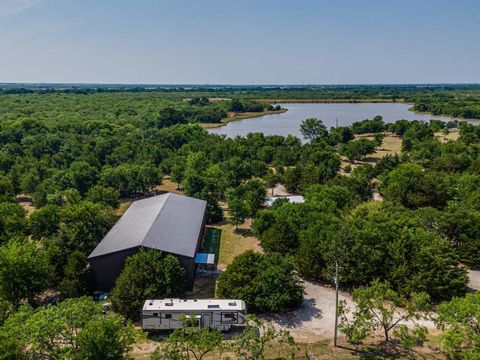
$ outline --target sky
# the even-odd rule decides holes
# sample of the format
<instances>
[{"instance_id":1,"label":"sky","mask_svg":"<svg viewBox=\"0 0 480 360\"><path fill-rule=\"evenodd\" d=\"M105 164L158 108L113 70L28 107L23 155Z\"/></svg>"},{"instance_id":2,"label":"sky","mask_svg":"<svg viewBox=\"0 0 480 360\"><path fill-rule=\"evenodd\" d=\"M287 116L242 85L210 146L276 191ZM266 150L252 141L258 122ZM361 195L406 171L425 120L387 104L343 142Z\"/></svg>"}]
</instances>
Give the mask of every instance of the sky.
<instances>
[{"instance_id":1,"label":"sky","mask_svg":"<svg viewBox=\"0 0 480 360\"><path fill-rule=\"evenodd\" d=\"M0 0L0 82L89 83L195 84L319 84L480 83L480 0Z\"/></svg>"}]
</instances>

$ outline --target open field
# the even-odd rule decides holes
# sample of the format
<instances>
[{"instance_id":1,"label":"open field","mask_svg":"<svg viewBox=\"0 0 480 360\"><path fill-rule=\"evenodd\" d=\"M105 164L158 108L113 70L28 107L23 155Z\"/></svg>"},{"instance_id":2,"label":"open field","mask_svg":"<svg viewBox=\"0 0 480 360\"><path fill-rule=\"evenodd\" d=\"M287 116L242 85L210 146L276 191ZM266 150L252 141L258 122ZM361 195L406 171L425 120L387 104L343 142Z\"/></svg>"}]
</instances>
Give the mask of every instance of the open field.
<instances>
[{"instance_id":1,"label":"open field","mask_svg":"<svg viewBox=\"0 0 480 360\"><path fill-rule=\"evenodd\" d=\"M352 166L352 170L361 164L375 164L382 158L388 155L395 155L401 153L402 142L402 138L391 133L386 133L381 146L376 149L375 153L368 156L363 160L353 163L349 161L344 157L341 158L341 174L348 175L342 170L348 165ZM374 138L373 134L364 134L360 135L356 135L356 138L365 138L371 140L375 139Z\"/></svg>"},{"instance_id":2,"label":"open field","mask_svg":"<svg viewBox=\"0 0 480 360\"><path fill-rule=\"evenodd\" d=\"M446 135L445 136L442 132L438 132L434 134L436 138L437 138L441 141L439 142L445 143L449 141L454 141L458 139L460 134L458 130L452 130Z\"/></svg>"}]
</instances>

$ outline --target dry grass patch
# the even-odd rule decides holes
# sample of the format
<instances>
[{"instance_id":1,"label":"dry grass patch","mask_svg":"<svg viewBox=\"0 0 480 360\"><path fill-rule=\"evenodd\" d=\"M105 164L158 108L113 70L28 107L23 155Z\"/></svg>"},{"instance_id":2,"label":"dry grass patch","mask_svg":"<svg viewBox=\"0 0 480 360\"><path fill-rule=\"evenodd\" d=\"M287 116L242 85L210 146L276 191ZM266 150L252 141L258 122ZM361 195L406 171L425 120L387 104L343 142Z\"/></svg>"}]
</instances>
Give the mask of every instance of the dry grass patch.
<instances>
[{"instance_id":1,"label":"dry grass patch","mask_svg":"<svg viewBox=\"0 0 480 360\"><path fill-rule=\"evenodd\" d=\"M222 119L222 121L218 123L198 123L198 125L204 128L214 128L223 126L227 124L232 121L236 121L241 120L254 118L263 116L283 113L287 111L287 109L283 109L279 110L275 110L259 112L249 112L241 113L229 112L226 118Z\"/></svg>"},{"instance_id":2,"label":"dry grass patch","mask_svg":"<svg viewBox=\"0 0 480 360\"><path fill-rule=\"evenodd\" d=\"M454 141L458 140L460 133L459 135L459 130L452 130L446 135L445 135L441 132L437 132L433 135L441 142L444 143L446 143L450 141Z\"/></svg>"},{"instance_id":3,"label":"dry grass patch","mask_svg":"<svg viewBox=\"0 0 480 360\"><path fill-rule=\"evenodd\" d=\"M248 250L261 251L258 239L252 235L251 224L251 219L249 219L236 230L235 231L235 226L228 224L222 224L216 227L222 230L222 235L220 245L220 252L218 265L218 269L225 269L227 265L231 263L234 257Z\"/></svg>"},{"instance_id":4,"label":"dry grass patch","mask_svg":"<svg viewBox=\"0 0 480 360\"><path fill-rule=\"evenodd\" d=\"M352 169L352 171L357 167L362 164L367 164L374 165L384 157L388 155L395 155L401 153L402 143L402 138L397 136L392 133L386 133L381 146L377 147L375 153L368 156L363 160L353 163L348 160L344 157L341 157L341 168L340 173L341 175L350 176L350 174L345 172L345 167L349 165ZM356 139L365 138L371 140L375 139L374 138L373 134L360 134L355 136Z\"/></svg>"},{"instance_id":5,"label":"dry grass patch","mask_svg":"<svg viewBox=\"0 0 480 360\"><path fill-rule=\"evenodd\" d=\"M185 195L183 191L179 188L177 183L171 181L169 176L165 176L162 181L162 184L156 187L156 190L160 192L160 193L169 192L175 193L181 195Z\"/></svg>"}]
</instances>

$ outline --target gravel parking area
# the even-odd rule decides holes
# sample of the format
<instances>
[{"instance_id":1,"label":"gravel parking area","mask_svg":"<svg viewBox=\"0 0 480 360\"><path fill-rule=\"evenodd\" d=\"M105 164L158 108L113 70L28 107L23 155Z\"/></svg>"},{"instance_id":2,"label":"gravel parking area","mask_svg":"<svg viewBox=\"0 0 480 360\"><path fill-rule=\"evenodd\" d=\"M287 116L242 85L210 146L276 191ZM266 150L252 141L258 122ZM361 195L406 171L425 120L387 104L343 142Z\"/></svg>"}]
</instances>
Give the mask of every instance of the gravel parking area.
<instances>
[{"instance_id":1,"label":"gravel parking area","mask_svg":"<svg viewBox=\"0 0 480 360\"><path fill-rule=\"evenodd\" d=\"M329 339L333 341L335 318L335 289L332 287L305 281L304 298L305 299L301 307L294 311L282 314L265 317L270 321L278 328L288 330L297 342L312 342L320 340ZM354 305L350 295L345 292L339 292L339 300L345 300L348 307L352 309ZM431 330L436 330L434 323L429 320L420 320L421 324Z\"/></svg>"}]
</instances>

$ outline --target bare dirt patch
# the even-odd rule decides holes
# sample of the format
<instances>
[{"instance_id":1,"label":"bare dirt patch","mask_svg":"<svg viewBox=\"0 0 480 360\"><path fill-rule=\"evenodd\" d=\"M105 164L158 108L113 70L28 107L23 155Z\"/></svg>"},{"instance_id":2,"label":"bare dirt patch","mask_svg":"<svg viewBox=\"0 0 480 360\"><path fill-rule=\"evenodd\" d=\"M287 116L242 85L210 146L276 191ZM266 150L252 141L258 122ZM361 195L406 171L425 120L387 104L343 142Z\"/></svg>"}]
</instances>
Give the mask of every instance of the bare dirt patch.
<instances>
[{"instance_id":1,"label":"bare dirt patch","mask_svg":"<svg viewBox=\"0 0 480 360\"><path fill-rule=\"evenodd\" d=\"M24 194L20 194L15 197L15 201L26 210L27 214L27 215L31 215L36 209L33 204L33 201L30 195Z\"/></svg>"}]
</instances>

